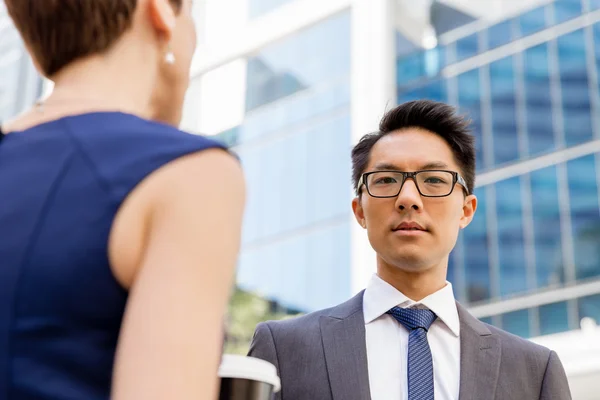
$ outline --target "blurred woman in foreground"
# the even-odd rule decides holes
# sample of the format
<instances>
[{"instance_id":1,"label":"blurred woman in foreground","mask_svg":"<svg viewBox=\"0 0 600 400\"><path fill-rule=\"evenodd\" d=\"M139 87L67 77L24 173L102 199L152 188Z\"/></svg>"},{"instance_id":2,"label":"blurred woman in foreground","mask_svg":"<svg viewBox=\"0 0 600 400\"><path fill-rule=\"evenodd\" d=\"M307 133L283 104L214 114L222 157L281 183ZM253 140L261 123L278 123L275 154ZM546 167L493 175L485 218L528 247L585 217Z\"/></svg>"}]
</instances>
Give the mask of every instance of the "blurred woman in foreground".
<instances>
[{"instance_id":1,"label":"blurred woman in foreground","mask_svg":"<svg viewBox=\"0 0 600 400\"><path fill-rule=\"evenodd\" d=\"M0 157L0 399L18 400L31 399L213 399L217 393L216 373L221 350L222 323L237 258L245 192L243 176L236 160L217 142L178 131L196 36L189 0L3 0L39 71L56 84L51 96L31 110L1 127Z\"/></svg>"}]
</instances>

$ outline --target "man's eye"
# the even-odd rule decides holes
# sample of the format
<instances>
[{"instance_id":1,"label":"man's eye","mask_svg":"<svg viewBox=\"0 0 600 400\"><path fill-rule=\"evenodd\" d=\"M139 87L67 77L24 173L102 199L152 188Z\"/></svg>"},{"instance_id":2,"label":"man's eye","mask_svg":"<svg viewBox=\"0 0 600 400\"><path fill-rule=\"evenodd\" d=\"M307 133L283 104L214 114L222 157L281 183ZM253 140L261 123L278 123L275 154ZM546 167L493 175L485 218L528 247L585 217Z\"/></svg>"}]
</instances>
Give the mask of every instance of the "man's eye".
<instances>
[{"instance_id":1,"label":"man's eye","mask_svg":"<svg viewBox=\"0 0 600 400\"><path fill-rule=\"evenodd\" d=\"M381 178L377 178L374 182L374 184L392 184L397 182L397 180L395 178L391 177L379 177Z\"/></svg>"}]
</instances>

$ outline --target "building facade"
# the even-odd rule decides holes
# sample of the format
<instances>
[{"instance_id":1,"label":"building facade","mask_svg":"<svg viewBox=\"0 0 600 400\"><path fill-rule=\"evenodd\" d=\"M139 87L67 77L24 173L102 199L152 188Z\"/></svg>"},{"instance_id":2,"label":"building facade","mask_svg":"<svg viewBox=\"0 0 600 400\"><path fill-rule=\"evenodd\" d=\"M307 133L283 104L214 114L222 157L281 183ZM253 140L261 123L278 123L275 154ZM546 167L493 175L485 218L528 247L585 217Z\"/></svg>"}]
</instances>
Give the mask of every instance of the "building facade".
<instances>
[{"instance_id":1,"label":"building facade","mask_svg":"<svg viewBox=\"0 0 600 400\"><path fill-rule=\"evenodd\" d=\"M476 218L464 232L451 259L449 273L459 299L470 306L476 315L519 336L531 337L577 329L582 318L588 317L600 322L600 138L598 90L598 73L600 66L600 2L566 0L550 2L484 27L473 24L441 35L437 47L398 58L398 102L419 98L429 98L454 104L472 119L477 148L477 196L480 200Z\"/></svg>"},{"instance_id":2,"label":"building facade","mask_svg":"<svg viewBox=\"0 0 600 400\"><path fill-rule=\"evenodd\" d=\"M522 336L529 337L575 329L584 316L600 320L600 285L600 256L599 163L598 78L600 38L600 3L588 0L537 1L518 9L505 11L503 18L492 20L451 7L451 2L425 2L426 25L415 16L416 24L429 26L420 30L420 43L399 28L405 22L389 16L404 13L405 1L342 1L327 14L316 12L290 32L284 24L258 38L210 67L210 46L201 47L200 56L209 59L193 81L186 121L191 129L216 134L231 144L240 155L248 177L250 194L240 270L240 285L262 292L295 309L308 311L341 301L362 287L373 270L372 260L357 266L356 258L372 258L370 253L356 255L356 243L364 238L352 230L349 149L361 135L375 128L377 119L390 104L423 98L449 102L471 118L477 147L477 195L480 201L476 219L460 238L450 262L449 275L459 299L471 307L478 316ZM309 8L311 0L249 2L246 29L249 35L269 18L283 20ZM377 21L383 28L365 35ZM255 15L251 10L262 7L270 10ZM558 301L546 301L549 290ZM397 60L385 54L392 47Z\"/></svg>"},{"instance_id":3,"label":"building facade","mask_svg":"<svg viewBox=\"0 0 600 400\"><path fill-rule=\"evenodd\" d=\"M219 133L219 138L233 145L242 162L249 185L243 236L243 247L238 270L238 283L241 288L258 292L292 311L306 311L343 301L351 295L350 253L350 223L349 190L351 137L350 132L350 86L350 36L351 14L348 8L327 16L246 54L240 54L222 65L196 77L192 81L184 124L189 129L206 133ZM276 2L249 2L248 19L257 18L252 10L262 9Z\"/></svg>"}]
</instances>

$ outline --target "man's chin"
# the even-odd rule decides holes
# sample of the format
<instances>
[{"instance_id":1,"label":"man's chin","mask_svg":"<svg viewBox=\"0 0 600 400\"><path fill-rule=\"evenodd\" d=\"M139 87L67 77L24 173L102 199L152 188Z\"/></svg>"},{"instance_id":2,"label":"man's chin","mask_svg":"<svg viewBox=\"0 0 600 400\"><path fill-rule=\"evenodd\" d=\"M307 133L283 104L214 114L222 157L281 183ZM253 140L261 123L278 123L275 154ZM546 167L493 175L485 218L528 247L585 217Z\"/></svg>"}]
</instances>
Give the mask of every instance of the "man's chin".
<instances>
[{"instance_id":1,"label":"man's chin","mask_svg":"<svg viewBox=\"0 0 600 400\"><path fill-rule=\"evenodd\" d=\"M401 253L390 254L386 257L384 259L388 265L396 269L399 269L408 272L421 272L431 268L432 262L424 256L423 251L415 249L407 249Z\"/></svg>"}]
</instances>

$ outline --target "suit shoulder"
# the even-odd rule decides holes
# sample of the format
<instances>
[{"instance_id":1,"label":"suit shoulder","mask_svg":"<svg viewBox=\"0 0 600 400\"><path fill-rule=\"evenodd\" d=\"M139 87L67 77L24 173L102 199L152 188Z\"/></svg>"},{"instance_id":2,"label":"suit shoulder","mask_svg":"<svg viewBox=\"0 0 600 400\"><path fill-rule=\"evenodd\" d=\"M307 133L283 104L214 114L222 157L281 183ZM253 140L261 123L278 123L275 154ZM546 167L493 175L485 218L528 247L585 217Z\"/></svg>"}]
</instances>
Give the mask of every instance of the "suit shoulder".
<instances>
[{"instance_id":1,"label":"suit shoulder","mask_svg":"<svg viewBox=\"0 0 600 400\"><path fill-rule=\"evenodd\" d=\"M501 340L503 352L507 352L516 354L520 354L529 358L534 358L543 364L547 363L550 356L551 350L543 346L503 330L491 325L486 324L489 330Z\"/></svg>"},{"instance_id":2,"label":"suit shoulder","mask_svg":"<svg viewBox=\"0 0 600 400\"><path fill-rule=\"evenodd\" d=\"M272 320L264 322L263 324L268 326L272 332L289 331L289 330L308 329L319 326L319 321L322 316L326 316L330 314L331 308L320 310L306 314L281 320Z\"/></svg>"},{"instance_id":3,"label":"suit shoulder","mask_svg":"<svg viewBox=\"0 0 600 400\"><path fill-rule=\"evenodd\" d=\"M357 313L362 312L362 298L363 292L360 292L352 298L343 303L336 306L316 311L300 316L277 321L266 321L261 328L268 327L272 335L275 339L284 337L291 338L295 338L299 341L313 340L316 337L320 337L320 322L323 317L339 319L347 318Z\"/></svg>"}]
</instances>

